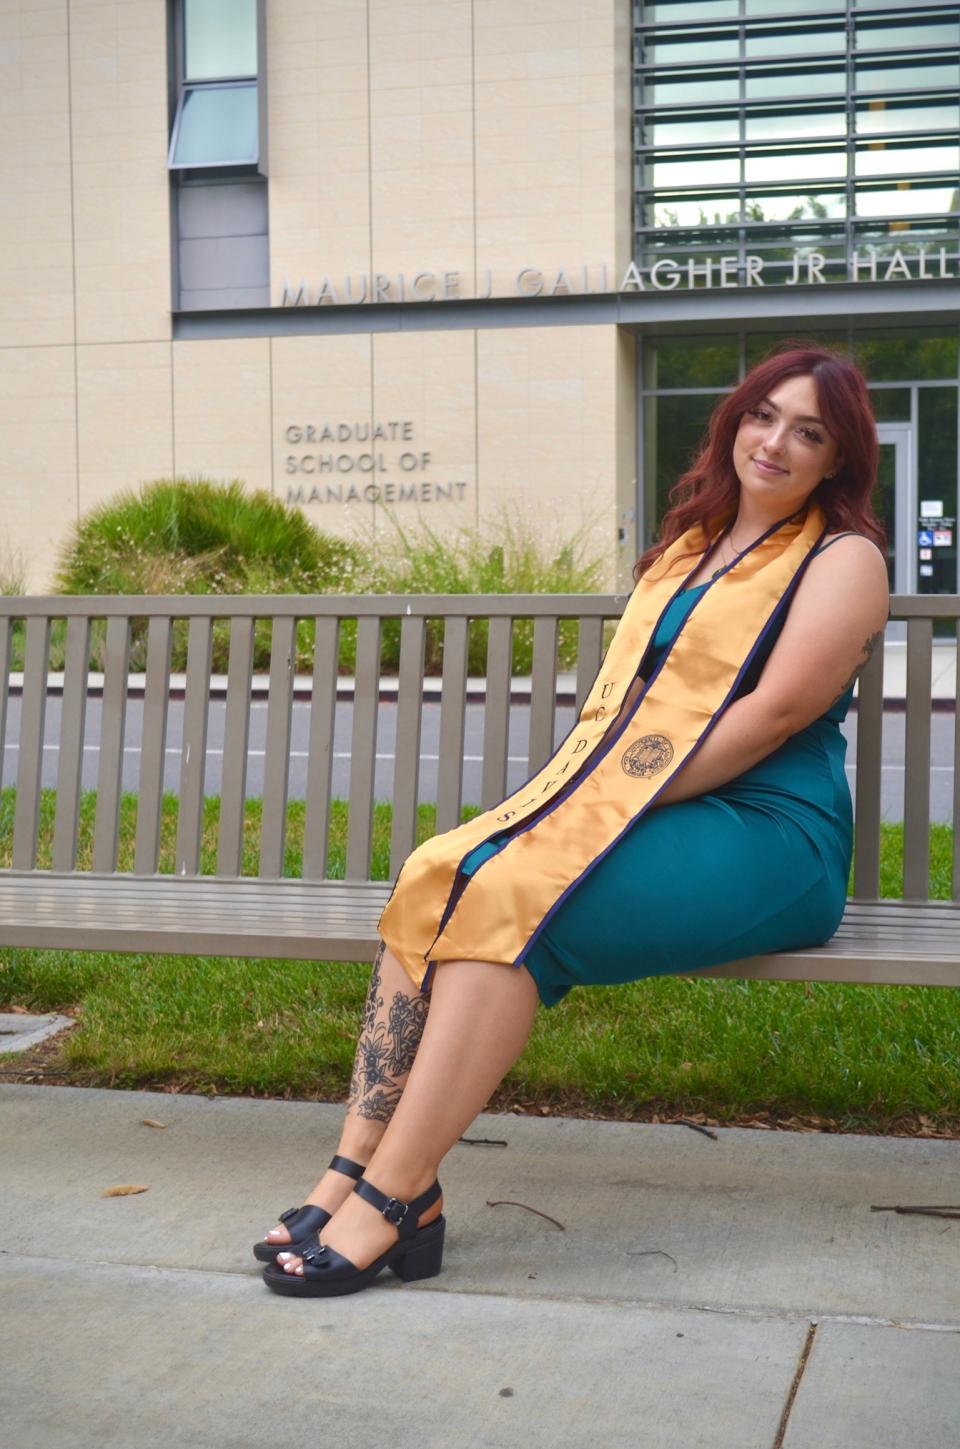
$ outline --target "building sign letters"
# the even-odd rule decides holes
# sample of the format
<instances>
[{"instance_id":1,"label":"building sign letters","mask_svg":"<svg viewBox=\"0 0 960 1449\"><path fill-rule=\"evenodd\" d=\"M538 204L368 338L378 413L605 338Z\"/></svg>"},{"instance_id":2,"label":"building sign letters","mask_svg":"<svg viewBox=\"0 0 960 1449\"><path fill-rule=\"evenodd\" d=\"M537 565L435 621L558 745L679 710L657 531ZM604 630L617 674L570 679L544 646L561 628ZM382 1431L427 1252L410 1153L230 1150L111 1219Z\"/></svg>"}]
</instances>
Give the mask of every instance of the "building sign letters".
<instances>
[{"instance_id":1,"label":"building sign letters","mask_svg":"<svg viewBox=\"0 0 960 1449\"><path fill-rule=\"evenodd\" d=\"M392 420L384 422L348 421L286 425L283 438L290 449L284 462L285 473L299 480L287 486L287 504L375 503L390 504L406 502L427 503L465 500L467 483L459 480L438 481L431 475L432 454L417 445L412 420Z\"/></svg>"},{"instance_id":2,"label":"building sign letters","mask_svg":"<svg viewBox=\"0 0 960 1449\"><path fill-rule=\"evenodd\" d=\"M466 276L455 270L423 270L412 275L363 272L338 278L323 276L317 285L284 283L279 305L286 307L490 299L495 295L525 297L626 294L639 292L760 286L771 285L801 286L847 282L903 282L960 278L960 269L945 247L918 246L881 253L870 244L847 254L845 275L826 274L835 264L819 251L802 248L793 251L786 270L758 255L746 255L741 281L737 255L708 255L678 261L665 256L643 271L632 260L620 275L606 264L546 269L532 265L519 269L511 279L512 292L494 294L493 272L487 268L476 293L470 293Z\"/></svg>"}]
</instances>

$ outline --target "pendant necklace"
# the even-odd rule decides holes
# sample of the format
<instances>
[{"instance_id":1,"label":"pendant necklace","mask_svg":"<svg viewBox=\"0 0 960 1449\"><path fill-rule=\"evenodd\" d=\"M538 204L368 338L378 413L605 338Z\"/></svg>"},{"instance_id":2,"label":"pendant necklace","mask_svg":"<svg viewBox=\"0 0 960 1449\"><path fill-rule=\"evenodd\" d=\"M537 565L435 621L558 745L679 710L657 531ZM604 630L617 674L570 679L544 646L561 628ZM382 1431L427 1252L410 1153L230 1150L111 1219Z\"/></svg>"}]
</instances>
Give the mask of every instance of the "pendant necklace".
<instances>
[{"instance_id":1,"label":"pendant necklace","mask_svg":"<svg viewBox=\"0 0 960 1449\"><path fill-rule=\"evenodd\" d=\"M718 569L714 571L711 577L711 581L718 579L728 568L733 567L748 549L737 551L735 544L732 538L732 527L725 536L729 539L734 550L734 557L729 564L722 564Z\"/></svg>"}]
</instances>

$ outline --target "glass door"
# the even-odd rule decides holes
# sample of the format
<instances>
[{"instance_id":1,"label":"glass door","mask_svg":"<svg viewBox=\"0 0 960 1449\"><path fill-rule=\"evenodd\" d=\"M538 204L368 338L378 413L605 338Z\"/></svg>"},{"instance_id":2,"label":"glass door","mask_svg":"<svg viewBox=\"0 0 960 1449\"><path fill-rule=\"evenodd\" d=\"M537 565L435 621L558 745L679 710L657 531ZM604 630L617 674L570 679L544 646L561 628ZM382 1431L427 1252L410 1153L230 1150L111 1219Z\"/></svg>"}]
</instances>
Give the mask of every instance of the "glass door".
<instances>
[{"instance_id":1,"label":"glass door","mask_svg":"<svg viewBox=\"0 0 960 1449\"><path fill-rule=\"evenodd\" d=\"M877 428L880 447L878 478L874 501L875 511L886 529L889 583L892 593L933 592L934 574L924 572L923 568L932 564L934 551L933 528L925 529L920 521L913 461L912 427L905 423L881 423ZM925 541L929 531L930 543Z\"/></svg>"}]
</instances>

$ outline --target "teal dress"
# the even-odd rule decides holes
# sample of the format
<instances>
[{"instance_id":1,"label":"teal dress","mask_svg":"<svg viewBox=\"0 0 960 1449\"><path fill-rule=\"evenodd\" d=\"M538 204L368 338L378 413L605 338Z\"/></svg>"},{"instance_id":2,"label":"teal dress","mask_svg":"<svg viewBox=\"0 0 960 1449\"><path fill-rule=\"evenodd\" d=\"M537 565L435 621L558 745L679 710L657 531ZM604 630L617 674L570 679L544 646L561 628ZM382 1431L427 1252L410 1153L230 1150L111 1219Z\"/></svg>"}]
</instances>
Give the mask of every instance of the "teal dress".
<instances>
[{"instance_id":1,"label":"teal dress","mask_svg":"<svg viewBox=\"0 0 960 1449\"><path fill-rule=\"evenodd\" d=\"M844 768L846 741L840 729L853 694L852 687L828 711L756 765L715 791L653 809L639 818L579 882L536 935L523 958L545 1006L556 1005L573 986L616 984L651 976L694 971L758 954L822 944L837 930L845 905L852 848L852 804ZM640 670L647 678L709 582L681 591L665 614ZM786 616L767 639L735 697L753 690ZM476 848L462 868L470 875L505 842L497 841Z\"/></svg>"}]
</instances>

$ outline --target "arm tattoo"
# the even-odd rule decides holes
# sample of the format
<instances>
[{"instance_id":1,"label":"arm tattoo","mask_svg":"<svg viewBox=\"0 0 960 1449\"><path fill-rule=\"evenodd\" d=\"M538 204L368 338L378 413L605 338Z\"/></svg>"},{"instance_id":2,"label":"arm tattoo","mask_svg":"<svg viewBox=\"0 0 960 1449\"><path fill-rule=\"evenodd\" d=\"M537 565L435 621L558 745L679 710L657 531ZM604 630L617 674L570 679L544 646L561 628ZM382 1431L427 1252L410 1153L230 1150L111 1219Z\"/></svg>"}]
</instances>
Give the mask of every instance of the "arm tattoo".
<instances>
[{"instance_id":1,"label":"arm tattoo","mask_svg":"<svg viewBox=\"0 0 960 1449\"><path fill-rule=\"evenodd\" d=\"M392 1004L384 1012L384 998L381 992L381 967L385 944L381 940L374 962L353 1069L347 1104L361 1117L388 1123L401 1097L405 1078L413 1064L425 1024L429 1005L430 991L410 997L401 991L395 992Z\"/></svg>"},{"instance_id":2,"label":"arm tattoo","mask_svg":"<svg viewBox=\"0 0 960 1449\"><path fill-rule=\"evenodd\" d=\"M862 657L858 662L851 675L837 696L832 702L831 707L836 704L853 685L883 639L885 631L881 630L875 633L866 640L861 651Z\"/></svg>"}]
</instances>

